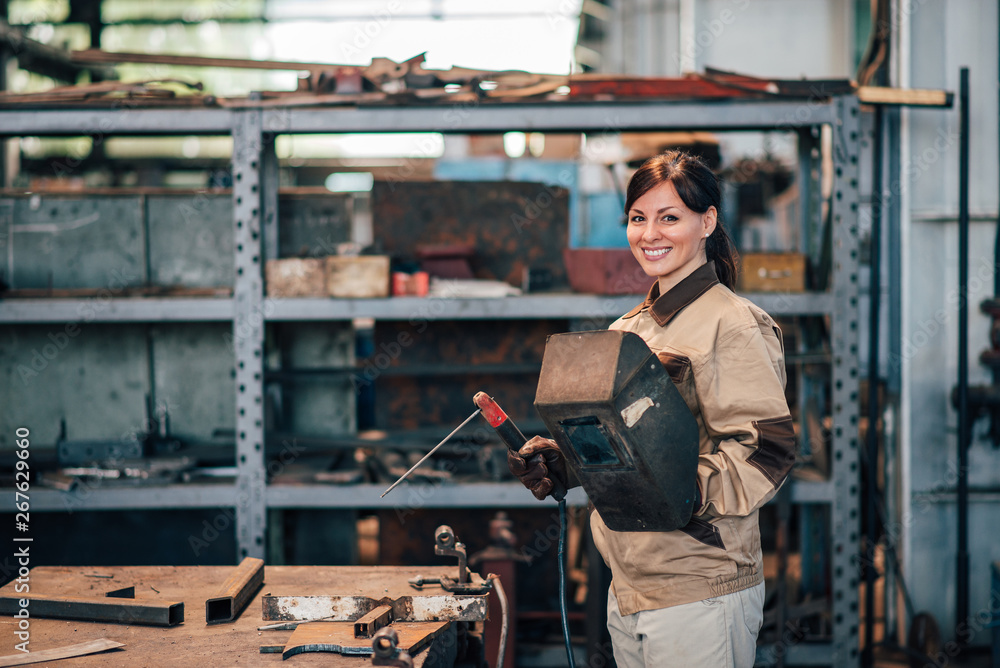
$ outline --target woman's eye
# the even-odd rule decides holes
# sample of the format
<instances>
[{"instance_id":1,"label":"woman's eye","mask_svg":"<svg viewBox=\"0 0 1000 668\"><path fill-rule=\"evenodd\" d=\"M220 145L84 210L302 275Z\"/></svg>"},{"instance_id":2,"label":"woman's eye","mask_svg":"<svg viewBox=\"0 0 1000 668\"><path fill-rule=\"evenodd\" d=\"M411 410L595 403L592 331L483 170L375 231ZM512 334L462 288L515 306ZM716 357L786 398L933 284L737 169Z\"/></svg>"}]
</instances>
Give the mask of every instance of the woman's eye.
<instances>
[{"instance_id":1,"label":"woman's eye","mask_svg":"<svg viewBox=\"0 0 1000 668\"><path fill-rule=\"evenodd\" d=\"M633 216L628 220L633 223L640 223L644 222L644 218L641 216Z\"/></svg>"},{"instance_id":2,"label":"woman's eye","mask_svg":"<svg viewBox=\"0 0 1000 668\"><path fill-rule=\"evenodd\" d=\"M672 215L667 215L660 219L664 222L675 222L677 219L677 217Z\"/></svg>"}]
</instances>

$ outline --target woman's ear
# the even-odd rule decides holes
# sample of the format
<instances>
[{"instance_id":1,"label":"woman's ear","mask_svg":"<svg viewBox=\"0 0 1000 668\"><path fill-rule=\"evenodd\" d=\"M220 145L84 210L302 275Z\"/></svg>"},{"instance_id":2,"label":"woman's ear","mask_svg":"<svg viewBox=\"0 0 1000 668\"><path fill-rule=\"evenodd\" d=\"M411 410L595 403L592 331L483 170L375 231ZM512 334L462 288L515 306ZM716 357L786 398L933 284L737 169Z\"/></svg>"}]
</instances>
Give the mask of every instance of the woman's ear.
<instances>
[{"instance_id":1,"label":"woman's ear","mask_svg":"<svg viewBox=\"0 0 1000 668\"><path fill-rule=\"evenodd\" d=\"M702 214L703 234L705 237L709 237L715 230L717 223L717 216L718 216L716 207L711 206Z\"/></svg>"}]
</instances>

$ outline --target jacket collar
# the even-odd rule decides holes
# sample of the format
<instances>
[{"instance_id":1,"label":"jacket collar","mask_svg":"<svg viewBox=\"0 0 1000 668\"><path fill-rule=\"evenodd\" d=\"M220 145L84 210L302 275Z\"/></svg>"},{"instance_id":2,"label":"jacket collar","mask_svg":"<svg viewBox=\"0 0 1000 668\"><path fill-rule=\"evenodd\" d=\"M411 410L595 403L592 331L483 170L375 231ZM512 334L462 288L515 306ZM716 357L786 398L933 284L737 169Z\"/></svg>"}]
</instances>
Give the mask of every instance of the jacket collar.
<instances>
[{"instance_id":1,"label":"jacket collar","mask_svg":"<svg viewBox=\"0 0 1000 668\"><path fill-rule=\"evenodd\" d=\"M714 261L708 261L686 277L664 295L660 294L658 281L654 282L650 289L644 302L631 310L624 318L631 318L644 310L649 309L651 316L658 325L662 327L668 323L683 309L719 282L715 269Z\"/></svg>"}]
</instances>

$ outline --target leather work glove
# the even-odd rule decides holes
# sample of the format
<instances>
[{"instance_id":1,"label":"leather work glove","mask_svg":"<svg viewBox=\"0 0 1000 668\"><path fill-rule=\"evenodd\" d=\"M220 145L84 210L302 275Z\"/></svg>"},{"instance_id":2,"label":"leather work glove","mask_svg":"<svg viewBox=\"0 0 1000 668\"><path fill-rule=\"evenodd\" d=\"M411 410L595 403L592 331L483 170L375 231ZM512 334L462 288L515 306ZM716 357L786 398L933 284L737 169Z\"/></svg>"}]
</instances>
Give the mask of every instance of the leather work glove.
<instances>
[{"instance_id":1,"label":"leather work glove","mask_svg":"<svg viewBox=\"0 0 1000 668\"><path fill-rule=\"evenodd\" d=\"M507 456L509 469L538 500L542 500L553 491L553 477L567 489L579 484L567 470L565 459L558 446L553 440L539 436L535 436L522 446L516 454L508 449Z\"/></svg>"}]
</instances>

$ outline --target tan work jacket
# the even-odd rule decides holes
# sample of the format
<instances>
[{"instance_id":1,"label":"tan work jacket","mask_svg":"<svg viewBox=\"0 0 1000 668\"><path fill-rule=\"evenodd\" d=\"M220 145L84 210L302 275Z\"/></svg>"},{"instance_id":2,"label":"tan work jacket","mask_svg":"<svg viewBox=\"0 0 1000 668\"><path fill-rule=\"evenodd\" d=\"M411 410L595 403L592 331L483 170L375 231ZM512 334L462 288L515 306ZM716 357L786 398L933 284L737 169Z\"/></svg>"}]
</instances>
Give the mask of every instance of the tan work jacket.
<instances>
[{"instance_id":1,"label":"tan work jacket","mask_svg":"<svg viewBox=\"0 0 1000 668\"><path fill-rule=\"evenodd\" d=\"M694 602L734 592L759 584L763 580L758 511L776 492L794 463L794 430L784 393L785 377L781 332L772 319L762 310L719 283L712 261L697 269L663 296L655 282L644 302L612 324L611 328L638 333L663 363L697 421L700 434L697 486L700 497L689 525L672 532L616 532L609 529L595 510L590 518L596 544L613 574L612 586L622 615Z\"/></svg>"}]
</instances>

